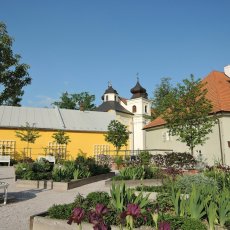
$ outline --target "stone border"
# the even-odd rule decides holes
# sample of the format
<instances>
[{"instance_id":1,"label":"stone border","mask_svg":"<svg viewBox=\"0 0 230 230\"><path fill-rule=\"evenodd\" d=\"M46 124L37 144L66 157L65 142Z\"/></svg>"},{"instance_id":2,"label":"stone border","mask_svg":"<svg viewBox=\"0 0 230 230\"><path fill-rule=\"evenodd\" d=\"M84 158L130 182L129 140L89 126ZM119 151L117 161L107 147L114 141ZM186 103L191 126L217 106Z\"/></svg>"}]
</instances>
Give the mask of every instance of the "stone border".
<instances>
[{"instance_id":1,"label":"stone border","mask_svg":"<svg viewBox=\"0 0 230 230\"><path fill-rule=\"evenodd\" d=\"M76 223L72 223L72 225L68 225L66 220L52 219L46 216L48 212L44 212L39 214L31 216L30 217L30 230L74 230L78 229L78 227ZM82 225L82 230L89 230L93 229L93 225L89 223L83 222ZM153 229L151 227L141 226L141 227L137 229L141 230L149 230ZM117 226L111 226L111 230L118 230L121 229Z\"/></svg>"},{"instance_id":2,"label":"stone border","mask_svg":"<svg viewBox=\"0 0 230 230\"><path fill-rule=\"evenodd\" d=\"M115 172L109 172L111 173L103 174L99 175L73 181L67 182L54 182L51 180L23 180L17 179L16 184L17 187L29 188L40 189L52 189L56 191L64 191L72 189L78 187L88 184L93 183L98 181L107 179L112 177L115 176Z\"/></svg>"},{"instance_id":3,"label":"stone border","mask_svg":"<svg viewBox=\"0 0 230 230\"><path fill-rule=\"evenodd\" d=\"M164 183L162 183L162 179L151 179L135 180L126 180L120 181L122 180L115 181L117 180L108 179L110 180L105 181L105 186L109 187L113 184L111 183L119 184L123 182L124 182L127 187L134 187L143 185L152 186L160 186Z\"/></svg>"}]
</instances>

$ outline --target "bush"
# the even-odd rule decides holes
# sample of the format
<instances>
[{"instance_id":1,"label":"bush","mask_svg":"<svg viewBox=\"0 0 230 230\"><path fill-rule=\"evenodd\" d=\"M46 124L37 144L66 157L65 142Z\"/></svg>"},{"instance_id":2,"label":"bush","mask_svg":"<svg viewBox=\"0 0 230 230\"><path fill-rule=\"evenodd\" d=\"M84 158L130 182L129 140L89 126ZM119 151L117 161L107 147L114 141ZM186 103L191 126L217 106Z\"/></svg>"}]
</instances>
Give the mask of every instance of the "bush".
<instances>
[{"instance_id":1,"label":"bush","mask_svg":"<svg viewBox=\"0 0 230 230\"><path fill-rule=\"evenodd\" d=\"M181 226L181 228L179 229L184 230L207 230L207 229L206 225L199 220L195 219L186 218Z\"/></svg>"},{"instance_id":2,"label":"bush","mask_svg":"<svg viewBox=\"0 0 230 230\"><path fill-rule=\"evenodd\" d=\"M137 186L136 189L137 191L150 192L163 192L161 193L172 191L166 186Z\"/></svg>"},{"instance_id":3,"label":"bush","mask_svg":"<svg viewBox=\"0 0 230 230\"><path fill-rule=\"evenodd\" d=\"M73 161L66 161L62 164L64 165L58 164L54 165L53 171L52 172L52 176L53 180L58 182L63 181L69 181L73 179L74 177L74 175L75 165Z\"/></svg>"},{"instance_id":4,"label":"bush","mask_svg":"<svg viewBox=\"0 0 230 230\"><path fill-rule=\"evenodd\" d=\"M138 156L138 157L140 161L141 165L149 165L151 160L152 156L148 151L141 151L139 155Z\"/></svg>"},{"instance_id":5,"label":"bush","mask_svg":"<svg viewBox=\"0 0 230 230\"><path fill-rule=\"evenodd\" d=\"M54 205L48 209L48 214L51 218L60 219L65 219L65 220L69 218L71 214L74 207L74 204L72 203L70 204Z\"/></svg>"},{"instance_id":6,"label":"bush","mask_svg":"<svg viewBox=\"0 0 230 230\"><path fill-rule=\"evenodd\" d=\"M193 175L185 175L177 178L177 179L175 182L175 188L179 190L180 188L182 193L190 193L192 189L192 185L194 184L196 186L210 186L217 187L217 184L214 179L207 177L202 174L197 174Z\"/></svg>"},{"instance_id":7,"label":"bush","mask_svg":"<svg viewBox=\"0 0 230 230\"><path fill-rule=\"evenodd\" d=\"M92 192L87 195L86 200L90 203L88 204L92 207L95 207L97 203L104 204L106 206L108 205L110 201L110 197L108 193L106 192Z\"/></svg>"}]
</instances>

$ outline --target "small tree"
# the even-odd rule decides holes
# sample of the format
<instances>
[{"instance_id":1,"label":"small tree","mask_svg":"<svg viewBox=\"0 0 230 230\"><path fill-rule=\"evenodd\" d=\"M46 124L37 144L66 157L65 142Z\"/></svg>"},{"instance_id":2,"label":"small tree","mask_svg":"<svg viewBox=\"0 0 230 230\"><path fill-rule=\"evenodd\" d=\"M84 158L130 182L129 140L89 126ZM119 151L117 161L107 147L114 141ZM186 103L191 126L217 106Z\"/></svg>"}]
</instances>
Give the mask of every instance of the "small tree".
<instances>
[{"instance_id":1,"label":"small tree","mask_svg":"<svg viewBox=\"0 0 230 230\"><path fill-rule=\"evenodd\" d=\"M67 146L70 141L71 143L71 141L68 135L67 136L63 130L60 130L58 131L52 135L52 137L58 145L66 145ZM58 153L58 160L60 160L61 154L60 146L59 146ZM66 153L66 148L65 150L65 155Z\"/></svg>"},{"instance_id":2,"label":"small tree","mask_svg":"<svg viewBox=\"0 0 230 230\"><path fill-rule=\"evenodd\" d=\"M112 120L108 126L108 131L106 135L105 133L105 141L112 143L112 144L116 149L117 155L122 146L126 146L129 138L129 132L127 131L127 127L118 121L116 120Z\"/></svg>"},{"instance_id":3,"label":"small tree","mask_svg":"<svg viewBox=\"0 0 230 230\"><path fill-rule=\"evenodd\" d=\"M169 93L163 98L163 103L168 107L162 113L162 117L167 123L167 127L169 130L171 135L176 135L180 141L185 143L190 148L192 155L195 146L204 144L207 139L208 139L207 135L212 132L212 128L215 123L215 117L210 115L212 109L212 105L206 97L207 89L204 88L204 84L199 80L195 80L193 75L191 75L190 79L183 80L183 84L179 84Z\"/></svg>"},{"instance_id":4,"label":"small tree","mask_svg":"<svg viewBox=\"0 0 230 230\"><path fill-rule=\"evenodd\" d=\"M40 137L41 135L40 136L39 132L35 126L35 124L34 122L32 126L27 122L26 121L26 126L22 126L21 129L23 130L18 130L14 131L16 132L16 137L20 138L20 140L27 143L27 147L26 148L28 152L29 149L29 144L31 143L35 143L36 139Z\"/></svg>"}]
</instances>

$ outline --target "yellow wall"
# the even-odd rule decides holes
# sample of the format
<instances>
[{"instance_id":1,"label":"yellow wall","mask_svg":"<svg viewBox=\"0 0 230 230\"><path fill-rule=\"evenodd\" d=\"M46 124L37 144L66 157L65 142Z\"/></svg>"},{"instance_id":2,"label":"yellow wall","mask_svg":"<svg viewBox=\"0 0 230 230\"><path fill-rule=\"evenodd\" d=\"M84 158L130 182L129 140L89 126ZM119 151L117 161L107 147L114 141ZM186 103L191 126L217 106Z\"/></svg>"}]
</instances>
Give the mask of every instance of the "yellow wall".
<instances>
[{"instance_id":1,"label":"yellow wall","mask_svg":"<svg viewBox=\"0 0 230 230\"><path fill-rule=\"evenodd\" d=\"M80 151L87 153L87 156L93 156L94 154L94 145L109 145L110 149L110 150L114 150L114 148L111 144L107 143L104 139L104 134L106 133L101 133L79 132L73 132L67 131L65 132L70 138L71 142L68 144L67 149L67 153L69 153L69 159L75 159L77 155ZM38 155L44 155L45 153L44 149L42 148L48 147L48 143L53 141L55 140L51 137L55 131L49 131L39 130L40 137L36 140L34 144L30 144L29 148L32 148L32 159L36 159ZM5 129L1 129L0 132L0 140L12 140L16 141L16 149L17 157L16 155L17 158L18 154L22 154L22 150L27 147L27 143L25 142L20 141L20 139L16 137L15 132L15 130Z\"/></svg>"}]
</instances>

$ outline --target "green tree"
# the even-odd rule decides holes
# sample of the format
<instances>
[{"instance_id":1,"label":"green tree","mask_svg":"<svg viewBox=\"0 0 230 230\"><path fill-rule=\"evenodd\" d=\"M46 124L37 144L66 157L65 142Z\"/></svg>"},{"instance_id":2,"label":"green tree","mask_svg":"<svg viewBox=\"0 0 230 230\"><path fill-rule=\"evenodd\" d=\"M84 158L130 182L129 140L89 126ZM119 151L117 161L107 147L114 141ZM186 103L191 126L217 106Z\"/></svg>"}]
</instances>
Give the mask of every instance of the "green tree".
<instances>
[{"instance_id":1,"label":"green tree","mask_svg":"<svg viewBox=\"0 0 230 230\"><path fill-rule=\"evenodd\" d=\"M214 116L209 116L212 111L212 105L206 97L207 91L204 87L204 85L199 78L199 80L195 80L192 74L189 79L183 80L183 84L179 84L173 89L163 98L163 102L167 107L162 114L162 118L167 122L167 127L171 135L175 135L178 136L178 140L185 143L190 148L192 155L195 146L199 145L203 145L208 138L207 135L211 132L216 120Z\"/></svg>"},{"instance_id":2,"label":"green tree","mask_svg":"<svg viewBox=\"0 0 230 230\"><path fill-rule=\"evenodd\" d=\"M120 122L116 120L112 120L108 126L108 130L107 134L103 135L105 136L105 141L110 142L116 149L117 155L122 146L126 146L129 138L129 133L126 126L121 123Z\"/></svg>"},{"instance_id":3,"label":"green tree","mask_svg":"<svg viewBox=\"0 0 230 230\"><path fill-rule=\"evenodd\" d=\"M52 137L58 145L65 145L67 146L70 141L71 143L70 137L67 135L66 134L63 130L60 130L58 131L52 135ZM61 157L62 152L61 154L61 150L60 146L59 146L57 158L58 158L59 161ZM65 153L63 154L67 155L66 154L67 147L65 149Z\"/></svg>"},{"instance_id":4,"label":"green tree","mask_svg":"<svg viewBox=\"0 0 230 230\"><path fill-rule=\"evenodd\" d=\"M21 56L17 54L13 54L12 48L13 42L13 38L9 36L7 31L6 26L3 22L0 22L0 84L1 88L0 93L0 105L5 105L20 106L20 102L24 93L23 87L31 83L31 78L28 73L29 66L26 64L21 64L19 63Z\"/></svg>"},{"instance_id":5,"label":"green tree","mask_svg":"<svg viewBox=\"0 0 230 230\"><path fill-rule=\"evenodd\" d=\"M168 105L167 101L164 100L164 99L173 89L173 87L171 83L170 84L171 78L162 78L161 81L160 85L157 85L153 93L152 105L153 109L153 118L155 118L159 116L167 109Z\"/></svg>"},{"instance_id":6,"label":"green tree","mask_svg":"<svg viewBox=\"0 0 230 230\"><path fill-rule=\"evenodd\" d=\"M22 126L21 129L22 130L18 130L14 131L16 132L16 137L20 138L20 140L27 143L27 147L26 148L28 152L29 149L29 144L31 143L35 143L36 139L40 137L41 135L40 136L39 132L35 126L34 122L32 126L27 122L26 121L26 126Z\"/></svg>"},{"instance_id":7,"label":"green tree","mask_svg":"<svg viewBox=\"0 0 230 230\"><path fill-rule=\"evenodd\" d=\"M79 93L70 94L67 92L66 92L62 94L59 101L54 102L53 105L54 105L60 108L70 109L74 109L79 110L81 106L85 109L83 110L93 110L95 109L95 105L94 103L95 99L95 95L91 95L87 92L83 92Z\"/></svg>"}]
</instances>

